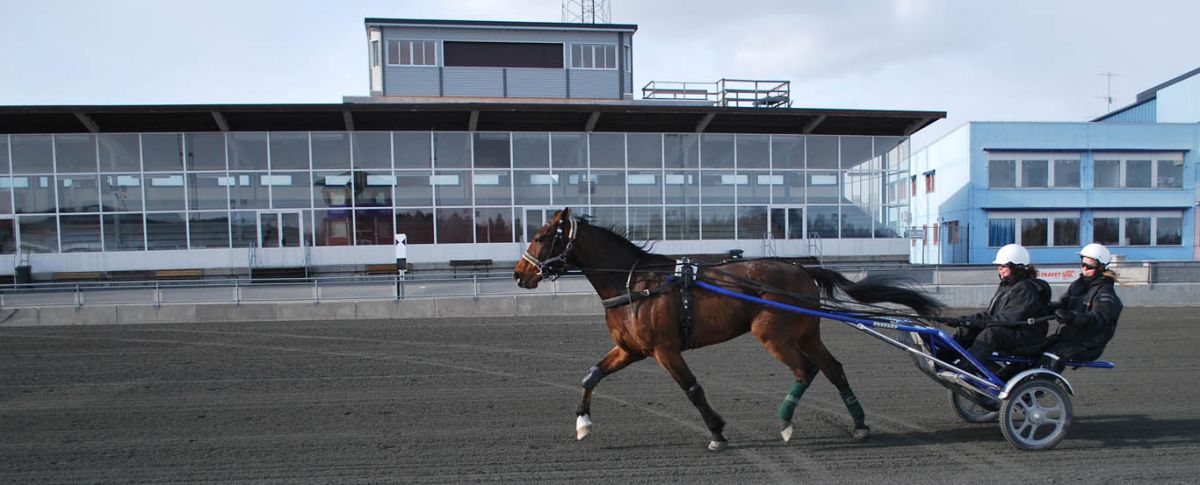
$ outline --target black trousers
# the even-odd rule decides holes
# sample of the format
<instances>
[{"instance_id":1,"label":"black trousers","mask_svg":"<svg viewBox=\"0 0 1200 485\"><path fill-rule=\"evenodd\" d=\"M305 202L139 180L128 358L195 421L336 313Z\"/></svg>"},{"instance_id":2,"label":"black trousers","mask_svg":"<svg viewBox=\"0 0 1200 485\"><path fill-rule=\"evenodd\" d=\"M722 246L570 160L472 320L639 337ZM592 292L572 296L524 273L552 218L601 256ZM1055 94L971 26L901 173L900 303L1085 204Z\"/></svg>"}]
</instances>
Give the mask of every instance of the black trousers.
<instances>
[{"instance_id":1,"label":"black trousers","mask_svg":"<svg viewBox=\"0 0 1200 485\"><path fill-rule=\"evenodd\" d=\"M987 364L992 353L996 351L1008 353L1015 353L1020 350L1035 349L1047 343L1046 337L1039 328L1031 326L1020 326L1010 327L990 326L982 329L976 329L960 328L954 338L960 344L967 348L968 352L982 363Z\"/></svg>"},{"instance_id":2,"label":"black trousers","mask_svg":"<svg viewBox=\"0 0 1200 485\"><path fill-rule=\"evenodd\" d=\"M1055 370L1060 372L1065 366L1064 361L1071 360L1088 361L1098 359L1102 353L1103 348L1096 349L1083 347L1070 341L1057 340L1044 351L1056 355L1060 359L1056 362Z\"/></svg>"}]
</instances>

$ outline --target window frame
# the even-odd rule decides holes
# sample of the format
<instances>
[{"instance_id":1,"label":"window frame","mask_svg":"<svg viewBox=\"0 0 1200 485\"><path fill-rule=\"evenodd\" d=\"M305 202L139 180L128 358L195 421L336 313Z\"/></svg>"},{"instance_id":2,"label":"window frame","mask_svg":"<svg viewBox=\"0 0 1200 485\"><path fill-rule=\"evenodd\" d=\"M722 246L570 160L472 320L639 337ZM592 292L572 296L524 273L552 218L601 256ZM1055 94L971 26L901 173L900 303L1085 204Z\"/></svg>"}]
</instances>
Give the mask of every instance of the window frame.
<instances>
[{"instance_id":1,"label":"window frame","mask_svg":"<svg viewBox=\"0 0 1200 485\"><path fill-rule=\"evenodd\" d=\"M987 177L989 190L1039 190L1062 189L1082 189L1082 153L1072 152L1063 153L1059 152L1031 152L1027 153L1013 152L996 152L988 154ZM992 162L1013 161L1013 186L992 186L990 181ZM1074 161L1079 172L1080 185L1072 186L1060 186L1056 184L1058 161ZM1025 178L1026 162L1044 162L1046 166L1046 186L1029 186Z\"/></svg>"},{"instance_id":2,"label":"window frame","mask_svg":"<svg viewBox=\"0 0 1200 485\"><path fill-rule=\"evenodd\" d=\"M1099 210L1093 212L1093 219L1100 218L1113 218L1118 219L1118 243L1114 246L1139 248L1156 247L1184 247L1183 244L1186 239L1186 234L1181 234L1180 244L1158 244L1158 227L1160 219L1179 219L1181 223L1181 229L1186 226L1184 222L1184 211L1180 210ZM1137 218L1149 218L1150 220L1148 244L1129 245L1124 243L1128 238L1127 232L1128 220Z\"/></svg>"},{"instance_id":3,"label":"window frame","mask_svg":"<svg viewBox=\"0 0 1200 485\"><path fill-rule=\"evenodd\" d=\"M436 67L440 65L439 46L441 42L431 39L388 39L384 42L385 48L383 54L386 66L420 67ZM415 47L418 43L422 46L421 52L423 61L427 61L425 54L425 48L427 44L432 45L433 53L433 57L432 62L415 63L414 61L416 52ZM397 54L395 63L393 63L391 54L393 49L399 49L401 45L405 45L409 55L409 62L403 62L402 52Z\"/></svg>"},{"instance_id":4,"label":"window frame","mask_svg":"<svg viewBox=\"0 0 1200 485\"><path fill-rule=\"evenodd\" d=\"M1183 189L1182 176L1178 186L1160 186L1159 169L1162 162L1171 162L1182 166L1184 162L1183 152L1112 152L1098 154L1093 157L1092 188L1099 190L1118 190L1123 189L1146 190L1176 190ZM1118 169L1118 184L1114 187L1101 187L1096 185L1096 177L1095 164L1100 161L1116 161ZM1150 186L1132 187L1128 186L1129 161L1149 161L1150 175Z\"/></svg>"},{"instance_id":5,"label":"window frame","mask_svg":"<svg viewBox=\"0 0 1200 485\"><path fill-rule=\"evenodd\" d=\"M1046 221L1046 244L1031 247L1040 248L1075 247L1076 245L1059 246L1055 244L1056 235L1055 226L1056 220L1065 219L1076 219L1077 227L1082 231L1083 217L1080 211L990 211L986 216L988 230L987 239L989 248L998 248L1003 245L991 245L991 219L1013 219L1013 243L1017 244L1026 245L1022 240L1023 221L1027 219L1040 219ZM1082 241L1082 232L1076 237Z\"/></svg>"},{"instance_id":6,"label":"window frame","mask_svg":"<svg viewBox=\"0 0 1200 485\"><path fill-rule=\"evenodd\" d=\"M618 44L612 43L570 43L567 50L570 54L569 65L570 69L591 70L618 70L620 64L618 56L621 55ZM605 60L604 67L597 67L596 59L598 59L596 54L598 50L604 54L599 58ZM591 62L590 66L584 66L582 61L586 58L590 58ZM580 49L580 55L579 62L577 65L576 46ZM612 48L612 59L608 57L607 48Z\"/></svg>"}]
</instances>

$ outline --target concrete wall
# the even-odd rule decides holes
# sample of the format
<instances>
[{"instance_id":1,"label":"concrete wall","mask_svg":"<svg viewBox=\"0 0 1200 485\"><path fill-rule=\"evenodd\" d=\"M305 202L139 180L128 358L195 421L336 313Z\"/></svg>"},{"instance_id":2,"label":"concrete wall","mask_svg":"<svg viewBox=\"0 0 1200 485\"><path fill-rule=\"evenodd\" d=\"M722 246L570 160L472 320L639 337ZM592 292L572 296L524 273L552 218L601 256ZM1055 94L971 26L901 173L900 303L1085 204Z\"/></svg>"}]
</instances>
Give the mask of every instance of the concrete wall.
<instances>
[{"instance_id":1,"label":"concrete wall","mask_svg":"<svg viewBox=\"0 0 1200 485\"><path fill-rule=\"evenodd\" d=\"M134 305L24 308L0 310L0 326L35 326L223 322L236 321L280 321L433 318L448 317L598 315L603 312L599 299L593 294L572 294L568 295L530 295L471 298L465 297L401 300L351 301L312 303L195 304L164 305L159 307L148 305Z\"/></svg>"},{"instance_id":2,"label":"concrete wall","mask_svg":"<svg viewBox=\"0 0 1200 485\"><path fill-rule=\"evenodd\" d=\"M133 305L25 308L0 310L0 327L34 326L191 323L244 321L264 322L316 320L395 319L461 317L549 317L567 315L594 315L599 317L604 313L599 298L591 293L581 294L438 298L424 299L326 302L317 304L304 302L290 303L259 303L235 305L226 303L165 305L158 307L147 305ZM1170 283L1166 284L1119 286L1117 291L1127 308L1200 306L1195 296L1200 293L1200 283ZM987 305L996 288L994 282L982 284L927 286L927 292L953 309L979 309ZM1065 290L1066 284L1055 284L1055 296Z\"/></svg>"}]
</instances>

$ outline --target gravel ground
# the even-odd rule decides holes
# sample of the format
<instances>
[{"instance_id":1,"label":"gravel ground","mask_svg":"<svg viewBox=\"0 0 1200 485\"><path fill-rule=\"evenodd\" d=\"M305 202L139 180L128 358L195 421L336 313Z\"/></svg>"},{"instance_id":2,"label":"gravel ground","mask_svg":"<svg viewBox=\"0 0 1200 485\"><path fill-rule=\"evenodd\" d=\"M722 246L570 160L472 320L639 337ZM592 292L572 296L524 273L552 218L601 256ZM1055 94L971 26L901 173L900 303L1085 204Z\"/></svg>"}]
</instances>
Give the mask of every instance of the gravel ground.
<instances>
[{"instance_id":1,"label":"gravel ground","mask_svg":"<svg viewBox=\"0 0 1200 485\"><path fill-rule=\"evenodd\" d=\"M996 424L970 425L956 419L946 391L919 373L906 355L850 328L829 321L824 324L825 341L845 367L875 434L866 442L850 441L851 422L833 386L821 377L797 409L797 434L789 444L779 442L775 412L793 378L749 336L685 354L714 406L726 419L731 448L720 454L704 450L709 438L696 411L666 373L650 360L640 362L602 381L593 404L594 433L581 443L574 440L574 414L581 377L612 346L600 317L548 319L464 319L0 328L0 483L114 482L119 483L459 483L463 482L680 483L794 483L804 481L859 483L1002 482L1194 482L1200 472L1200 380L1195 309L1128 309L1105 358L1119 363L1115 370L1080 370L1066 373L1075 388L1075 419L1067 439L1051 452L1021 452L1008 445Z\"/></svg>"}]
</instances>

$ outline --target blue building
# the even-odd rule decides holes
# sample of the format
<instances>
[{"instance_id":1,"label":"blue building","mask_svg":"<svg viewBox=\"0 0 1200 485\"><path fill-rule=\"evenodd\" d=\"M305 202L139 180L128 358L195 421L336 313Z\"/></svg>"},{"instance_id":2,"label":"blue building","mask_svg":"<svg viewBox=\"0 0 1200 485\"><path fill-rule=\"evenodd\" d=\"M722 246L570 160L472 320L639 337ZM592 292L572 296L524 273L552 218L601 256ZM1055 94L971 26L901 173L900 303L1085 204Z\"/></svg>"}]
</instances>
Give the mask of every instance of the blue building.
<instances>
[{"instance_id":1,"label":"blue building","mask_svg":"<svg viewBox=\"0 0 1200 485\"><path fill-rule=\"evenodd\" d=\"M931 264L990 263L998 247L1015 242L1028 247L1035 262L1054 263L1073 261L1078 247L1093 242L1102 243L1129 260L1164 261L1196 260L1200 252L1197 236L1197 168L1200 133L1200 68L1140 93L1135 103L1088 122L970 122L922 149L913 151L910 163L910 262Z\"/></svg>"}]
</instances>

